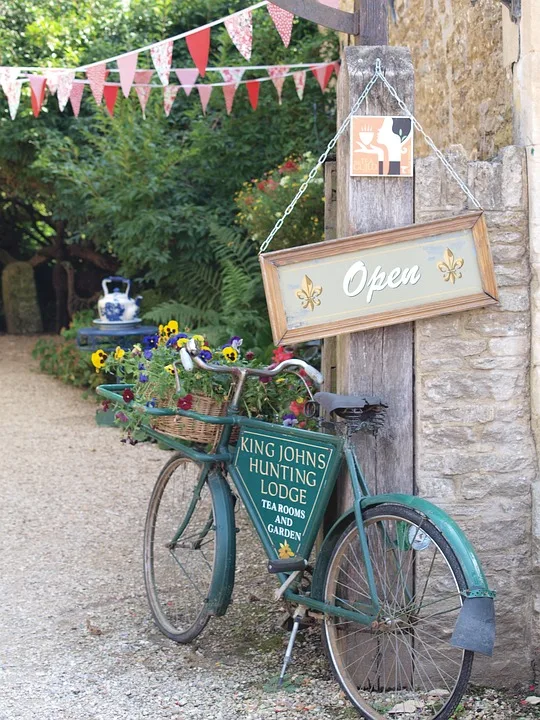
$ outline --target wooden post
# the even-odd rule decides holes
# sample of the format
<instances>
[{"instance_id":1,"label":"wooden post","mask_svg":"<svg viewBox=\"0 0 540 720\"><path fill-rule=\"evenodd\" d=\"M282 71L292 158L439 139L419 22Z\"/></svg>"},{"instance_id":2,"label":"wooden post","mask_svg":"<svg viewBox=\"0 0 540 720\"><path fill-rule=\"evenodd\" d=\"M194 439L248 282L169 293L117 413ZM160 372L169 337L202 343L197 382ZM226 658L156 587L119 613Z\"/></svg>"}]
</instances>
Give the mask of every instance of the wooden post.
<instances>
[{"instance_id":1,"label":"wooden post","mask_svg":"<svg viewBox=\"0 0 540 720\"><path fill-rule=\"evenodd\" d=\"M382 493L391 491L414 493L413 438L413 325L409 323L390 327L340 336L337 342L337 386L340 393L379 395L389 406L385 426L376 438L359 432L355 437L355 446L360 463L372 492ZM350 177L350 137L347 131L337 144L337 229L339 237L413 224L413 179L402 177ZM346 116L374 72L376 59L380 58L383 70L409 108L414 105L414 75L409 51L405 48L387 47L386 14L386 0L362 0L359 42L378 38L382 46L353 46L345 48L338 86L338 127ZM358 114L374 115L402 115L399 106L379 81L374 87ZM338 485L339 511L349 507L352 500L350 488L345 478L341 478Z\"/></svg>"}]
</instances>

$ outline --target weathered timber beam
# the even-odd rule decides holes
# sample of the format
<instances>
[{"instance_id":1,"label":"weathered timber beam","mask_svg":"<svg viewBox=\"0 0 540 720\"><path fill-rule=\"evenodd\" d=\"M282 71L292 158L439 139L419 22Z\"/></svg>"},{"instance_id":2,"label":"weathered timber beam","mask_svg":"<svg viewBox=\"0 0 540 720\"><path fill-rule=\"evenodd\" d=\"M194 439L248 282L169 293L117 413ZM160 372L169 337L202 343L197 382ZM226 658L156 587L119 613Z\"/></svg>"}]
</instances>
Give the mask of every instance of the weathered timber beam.
<instances>
[{"instance_id":1,"label":"weathered timber beam","mask_svg":"<svg viewBox=\"0 0 540 720\"><path fill-rule=\"evenodd\" d=\"M357 13L351 13L329 7L320 3L315 0L272 0L272 3L298 16L333 30L351 35L357 35L359 31L359 18Z\"/></svg>"}]
</instances>

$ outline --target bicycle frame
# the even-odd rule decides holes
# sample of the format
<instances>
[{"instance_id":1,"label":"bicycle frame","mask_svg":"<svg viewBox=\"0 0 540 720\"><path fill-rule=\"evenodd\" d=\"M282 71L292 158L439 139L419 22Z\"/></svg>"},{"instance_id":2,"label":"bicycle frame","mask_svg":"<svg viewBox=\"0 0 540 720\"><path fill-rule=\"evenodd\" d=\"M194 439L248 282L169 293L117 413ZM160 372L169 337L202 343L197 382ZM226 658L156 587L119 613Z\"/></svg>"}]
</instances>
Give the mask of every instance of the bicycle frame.
<instances>
[{"instance_id":1,"label":"bicycle frame","mask_svg":"<svg viewBox=\"0 0 540 720\"><path fill-rule=\"evenodd\" d=\"M224 427L215 452L204 452L144 425L147 434L202 465L200 485L208 478L223 498L228 491L225 474L229 474L269 558L296 556L309 559L340 468L344 458L353 492L353 507L336 522L324 539L317 558L310 595L301 594L294 583L283 592L284 599L321 613L340 617L368 625L376 620L380 606L362 518L363 509L386 503L397 502L418 510L448 538L461 564L468 586L462 613L467 621L467 637L458 646L489 654L493 643L493 633L474 647L472 631L481 626L492 611L494 593L490 590L474 550L456 523L440 509L421 498L405 495L371 496L358 462L348 442L342 437L276 425L238 415L234 402L224 417L214 417L183 410L142 407L146 414L160 416L177 414ZM342 532L354 520L356 521L371 599L371 606L353 610L324 602L324 579L333 548ZM228 555L223 570L223 583L214 582L216 597L208 597L209 606L219 615L224 613L230 600L230 592L219 591L224 585L233 589L230 580L234 573L235 557L234 551ZM120 393L131 385L100 385L97 393L119 404L125 404ZM221 502L222 512L231 516L221 518L230 533L236 533L231 503ZM490 601L491 605L478 619L469 609L473 600ZM229 445L233 425L241 428L236 448ZM281 584L288 580L288 573L277 573ZM180 525L172 541L178 540L183 529Z\"/></svg>"}]
</instances>

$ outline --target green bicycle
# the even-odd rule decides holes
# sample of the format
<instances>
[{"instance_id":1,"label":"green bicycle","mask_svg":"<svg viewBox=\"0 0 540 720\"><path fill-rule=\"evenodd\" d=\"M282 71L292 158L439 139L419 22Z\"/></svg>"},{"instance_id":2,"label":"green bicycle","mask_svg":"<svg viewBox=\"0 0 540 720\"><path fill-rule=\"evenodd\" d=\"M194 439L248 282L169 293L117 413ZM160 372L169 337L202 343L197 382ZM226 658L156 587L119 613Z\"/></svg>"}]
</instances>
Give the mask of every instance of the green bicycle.
<instances>
[{"instance_id":1,"label":"green bicycle","mask_svg":"<svg viewBox=\"0 0 540 720\"><path fill-rule=\"evenodd\" d=\"M178 409L142 408L149 416L177 414L223 426L217 448L209 453L145 426L146 433L177 451L161 471L149 502L144 539L144 577L150 608L160 630L175 642L188 643L200 634L211 617L224 615L232 597L236 561L235 493L239 496L269 558L268 569L280 582L275 595L294 607L293 627L281 673L283 679L300 623L322 618L322 637L325 650L339 683L361 716L370 720L400 717L445 720L451 716L465 691L470 676L474 652L491 655L494 641L494 592L490 590L474 549L456 523L442 510L418 497L400 494L371 495L351 446L351 435L360 430L377 431L383 422L385 406L378 398L341 396L323 392L315 393L310 410L323 409L331 418L335 435L280 426L238 415L242 392L250 377L272 376L303 369L316 385L323 381L318 370L294 358L264 370L208 364L201 359L193 340L180 353L185 368L233 375L234 393L226 417L214 417ZM312 552L341 464L345 463L353 492L353 507L333 524L313 559ZM125 385L102 385L97 392L120 405ZM238 439L230 441L235 426Z\"/></svg>"}]
</instances>

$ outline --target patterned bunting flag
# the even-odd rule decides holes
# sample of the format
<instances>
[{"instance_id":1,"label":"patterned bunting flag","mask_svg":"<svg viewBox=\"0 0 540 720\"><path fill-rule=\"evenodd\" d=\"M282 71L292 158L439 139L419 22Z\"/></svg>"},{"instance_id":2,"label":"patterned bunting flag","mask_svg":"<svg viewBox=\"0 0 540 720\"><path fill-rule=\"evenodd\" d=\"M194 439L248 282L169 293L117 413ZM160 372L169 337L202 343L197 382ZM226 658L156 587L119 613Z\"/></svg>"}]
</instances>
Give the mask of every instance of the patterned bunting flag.
<instances>
[{"instance_id":1,"label":"patterned bunting flag","mask_svg":"<svg viewBox=\"0 0 540 720\"><path fill-rule=\"evenodd\" d=\"M96 102L99 106L101 104L104 90L105 80L108 74L105 62L91 67L86 70L86 75L89 81L91 91Z\"/></svg>"},{"instance_id":2,"label":"patterned bunting flag","mask_svg":"<svg viewBox=\"0 0 540 720\"><path fill-rule=\"evenodd\" d=\"M296 90L298 97L302 101L304 93L306 81L306 71L298 71L293 73L293 77Z\"/></svg>"},{"instance_id":3,"label":"patterned bunting flag","mask_svg":"<svg viewBox=\"0 0 540 720\"><path fill-rule=\"evenodd\" d=\"M80 108L85 85L85 83L81 81L74 81L71 89L70 96L70 101L75 118L79 116Z\"/></svg>"},{"instance_id":4,"label":"patterned bunting flag","mask_svg":"<svg viewBox=\"0 0 540 720\"><path fill-rule=\"evenodd\" d=\"M130 90L135 78L138 58L138 52L134 52L122 56L117 59L117 63L120 79L120 83L124 97L128 97Z\"/></svg>"},{"instance_id":5,"label":"patterned bunting flag","mask_svg":"<svg viewBox=\"0 0 540 720\"><path fill-rule=\"evenodd\" d=\"M248 60L251 58L252 48L252 37L253 33L252 24L252 10L247 10L240 14L236 14L224 20L225 26L232 41L242 56Z\"/></svg>"},{"instance_id":6,"label":"patterned bunting flag","mask_svg":"<svg viewBox=\"0 0 540 720\"><path fill-rule=\"evenodd\" d=\"M234 84L235 91L237 89L242 79L245 69L240 67L234 67L232 68L225 68L220 71L225 83Z\"/></svg>"},{"instance_id":7,"label":"patterned bunting flag","mask_svg":"<svg viewBox=\"0 0 540 720\"><path fill-rule=\"evenodd\" d=\"M144 119L146 119L145 112L149 97L152 89L150 85L140 85L134 84L135 90L138 97ZM164 90L168 90L169 86L165 86Z\"/></svg>"},{"instance_id":8,"label":"patterned bunting flag","mask_svg":"<svg viewBox=\"0 0 540 720\"><path fill-rule=\"evenodd\" d=\"M167 117L170 115L171 110L179 89L179 85L170 85L164 88L164 110ZM191 91L191 88L188 89Z\"/></svg>"},{"instance_id":9,"label":"patterned bunting flag","mask_svg":"<svg viewBox=\"0 0 540 720\"><path fill-rule=\"evenodd\" d=\"M188 68L186 69L178 69L175 71L179 81L181 84L186 95L189 96L194 86L199 75L198 69L194 68Z\"/></svg>"},{"instance_id":10,"label":"patterned bunting flag","mask_svg":"<svg viewBox=\"0 0 540 720\"><path fill-rule=\"evenodd\" d=\"M103 93L105 100L106 107L108 112L111 117L114 115L114 108L117 98L120 86L119 84L107 83L109 84L105 84Z\"/></svg>"},{"instance_id":11,"label":"patterned bunting flag","mask_svg":"<svg viewBox=\"0 0 540 720\"><path fill-rule=\"evenodd\" d=\"M278 6L268 2L268 11L281 38L285 46L288 47L290 43L292 31L292 27L294 18L294 14Z\"/></svg>"},{"instance_id":12,"label":"patterned bunting flag","mask_svg":"<svg viewBox=\"0 0 540 720\"><path fill-rule=\"evenodd\" d=\"M150 51L153 62L159 77L164 86L168 85L169 81L169 75L172 62L173 41L168 40L152 47Z\"/></svg>"},{"instance_id":13,"label":"patterned bunting flag","mask_svg":"<svg viewBox=\"0 0 540 720\"><path fill-rule=\"evenodd\" d=\"M257 109L259 97L260 89L260 82L257 80L249 80L246 84L249 100L251 106L254 111Z\"/></svg>"},{"instance_id":14,"label":"patterned bunting flag","mask_svg":"<svg viewBox=\"0 0 540 720\"><path fill-rule=\"evenodd\" d=\"M57 87L57 98L60 111L64 110L70 97L71 91L75 77L75 70L68 70L61 73L58 78Z\"/></svg>"},{"instance_id":15,"label":"patterned bunting flag","mask_svg":"<svg viewBox=\"0 0 540 720\"><path fill-rule=\"evenodd\" d=\"M268 68L268 73L277 91L280 106L282 102L282 90L285 78L284 76L288 73L290 67L286 66L274 66Z\"/></svg>"},{"instance_id":16,"label":"patterned bunting flag","mask_svg":"<svg viewBox=\"0 0 540 720\"><path fill-rule=\"evenodd\" d=\"M210 47L210 28L205 28L197 32L192 33L185 38L187 46L194 63L202 77L204 77L206 72L206 68L208 64L208 60Z\"/></svg>"},{"instance_id":17,"label":"patterned bunting flag","mask_svg":"<svg viewBox=\"0 0 540 720\"><path fill-rule=\"evenodd\" d=\"M229 115L231 114L234 98L236 91L236 86L231 84L232 85L225 85L222 87L224 96L227 113Z\"/></svg>"},{"instance_id":18,"label":"patterned bunting flag","mask_svg":"<svg viewBox=\"0 0 540 720\"><path fill-rule=\"evenodd\" d=\"M212 85L203 85L199 84L196 86L199 93L200 98L203 111L204 114L206 114L206 110L208 105L209 99L212 92Z\"/></svg>"},{"instance_id":19,"label":"patterned bunting flag","mask_svg":"<svg viewBox=\"0 0 540 720\"><path fill-rule=\"evenodd\" d=\"M150 83L153 75L153 70L139 70L135 72L134 83L139 84L145 85Z\"/></svg>"},{"instance_id":20,"label":"patterned bunting flag","mask_svg":"<svg viewBox=\"0 0 540 720\"><path fill-rule=\"evenodd\" d=\"M62 71L63 70L56 68L44 70L44 74L46 78L47 86L51 95L55 95L57 91L58 86L59 76Z\"/></svg>"},{"instance_id":21,"label":"patterned bunting flag","mask_svg":"<svg viewBox=\"0 0 540 720\"><path fill-rule=\"evenodd\" d=\"M39 75L30 75L29 80L31 91L31 103L34 116L37 118L39 114L45 98L46 82L46 77Z\"/></svg>"},{"instance_id":22,"label":"patterned bunting flag","mask_svg":"<svg viewBox=\"0 0 540 720\"><path fill-rule=\"evenodd\" d=\"M11 118L13 121L16 117L19 106L22 86L22 81L18 80L19 68L5 67L0 67L0 85L7 98Z\"/></svg>"}]
</instances>

